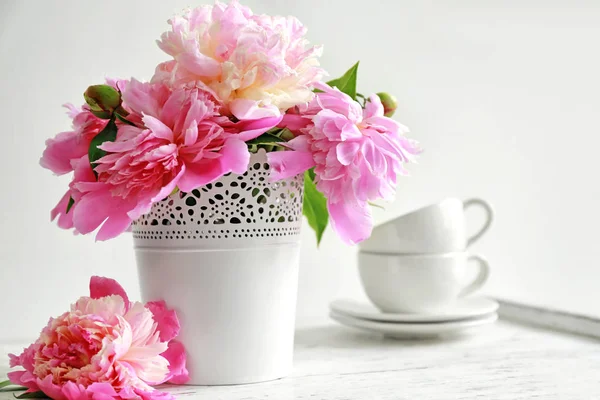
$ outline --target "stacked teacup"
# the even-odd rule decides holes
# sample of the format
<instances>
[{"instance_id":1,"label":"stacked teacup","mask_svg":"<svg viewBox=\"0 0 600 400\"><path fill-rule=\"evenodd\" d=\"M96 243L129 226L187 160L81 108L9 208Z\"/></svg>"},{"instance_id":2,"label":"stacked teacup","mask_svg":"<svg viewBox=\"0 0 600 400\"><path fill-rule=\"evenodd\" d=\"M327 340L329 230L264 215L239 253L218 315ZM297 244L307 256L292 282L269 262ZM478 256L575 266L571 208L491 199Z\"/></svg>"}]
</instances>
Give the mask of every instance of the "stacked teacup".
<instances>
[{"instance_id":1,"label":"stacked teacup","mask_svg":"<svg viewBox=\"0 0 600 400\"><path fill-rule=\"evenodd\" d=\"M368 298L376 307L349 301L337 301L331 304L332 317L340 322L360 328L380 331L392 336L432 336L457 331L491 322L496 319L497 303L490 299L471 295L486 283L490 271L489 264L482 256L469 253L467 249L485 234L492 222L493 210L488 203L480 199L459 200L453 197L440 202L417 210L375 227L371 237L359 245L360 249L358 262L361 281ZM467 236L466 210L475 207L483 208L486 215L484 223L473 235ZM376 330L375 325L382 325Z\"/></svg>"}]
</instances>

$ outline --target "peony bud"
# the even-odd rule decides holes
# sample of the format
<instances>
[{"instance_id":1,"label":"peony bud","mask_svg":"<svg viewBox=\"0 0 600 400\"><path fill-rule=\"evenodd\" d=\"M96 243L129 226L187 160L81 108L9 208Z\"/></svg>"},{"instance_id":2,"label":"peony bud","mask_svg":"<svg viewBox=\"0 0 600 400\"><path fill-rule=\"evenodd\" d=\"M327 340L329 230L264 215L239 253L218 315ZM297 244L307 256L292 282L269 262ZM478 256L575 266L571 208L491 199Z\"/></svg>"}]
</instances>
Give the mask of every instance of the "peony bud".
<instances>
[{"instance_id":1,"label":"peony bud","mask_svg":"<svg viewBox=\"0 0 600 400\"><path fill-rule=\"evenodd\" d=\"M398 104L397 100L394 96L384 92L381 92L376 94L380 99L384 108L384 115L387 117L391 117L395 112L397 108Z\"/></svg>"},{"instance_id":2,"label":"peony bud","mask_svg":"<svg viewBox=\"0 0 600 400\"><path fill-rule=\"evenodd\" d=\"M119 108L121 104L121 94L114 88L108 85L94 85L89 87L84 93L84 98L87 104L89 105L91 112L99 118L110 119L115 110Z\"/></svg>"}]
</instances>

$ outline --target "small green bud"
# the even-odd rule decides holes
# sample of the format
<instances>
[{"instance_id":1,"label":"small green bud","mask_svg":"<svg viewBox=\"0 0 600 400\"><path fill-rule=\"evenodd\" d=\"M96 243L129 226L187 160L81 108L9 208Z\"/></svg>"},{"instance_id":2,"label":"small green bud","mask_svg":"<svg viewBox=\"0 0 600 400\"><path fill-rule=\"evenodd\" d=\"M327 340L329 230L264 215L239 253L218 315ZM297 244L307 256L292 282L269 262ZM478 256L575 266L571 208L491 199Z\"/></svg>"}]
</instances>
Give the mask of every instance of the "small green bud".
<instances>
[{"instance_id":1,"label":"small green bud","mask_svg":"<svg viewBox=\"0 0 600 400\"><path fill-rule=\"evenodd\" d=\"M91 112L99 118L110 119L115 110L121 107L121 93L109 85L94 85L87 88L87 89L84 93L84 98L87 104L89 105Z\"/></svg>"},{"instance_id":2,"label":"small green bud","mask_svg":"<svg viewBox=\"0 0 600 400\"><path fill-rule=\"evenodd\" d=\"M395 112L397 108L398 104L397 100L394 96L384 92L379 92L381 93L377 93L377 95L380 99L384 108L384 115L387 117L391 117Z\"/></svg>"}]
</instances>

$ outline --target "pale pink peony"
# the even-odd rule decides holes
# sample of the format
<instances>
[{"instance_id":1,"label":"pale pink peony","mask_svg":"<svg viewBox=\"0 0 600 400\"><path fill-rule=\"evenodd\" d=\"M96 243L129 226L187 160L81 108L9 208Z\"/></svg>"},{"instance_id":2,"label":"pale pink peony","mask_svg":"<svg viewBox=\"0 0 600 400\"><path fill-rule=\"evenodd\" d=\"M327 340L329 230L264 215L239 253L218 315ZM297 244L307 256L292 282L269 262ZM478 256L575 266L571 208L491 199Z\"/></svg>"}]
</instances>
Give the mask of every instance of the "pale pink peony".
<instances>
[{"instance_id":1,"label":"pale pink peony","mask_svg":"<svg viewBox=\"0 0 600 400\"><path fill-rule=\"evenodd\" d=\"M305 38L306 28L294 17L273 17L265 15L254 15L249 8L240 5L236 0L228 4L218 2L213 6L200 6L170 20L171 31L164 33L158 43L161 48L175 60L159 65L153 81L165 81L172 85L184 85L190 82L205 85L224 105L222 113L230 113L242 120L276 116L293 106L310 101L313 97L312 85L325 74L319 66L318 58L321 54L321 47L308 47L308 42Z\"/></svg>"},{"instance_id":2,"label":"pale pink peony","mask_svg":"<svg viewBox=\"0 0 600 400\"><path fill-rule=\"evenodd\" d=\"M166 197L177 187L183 191L189 191L211 182L230 172L241 174L247 170L250 155L245 141L252 139L273 127L280 121L281 117L273 117L235 123L217 114L218 105L208 92L195 88L181 88L173 90L163 84L149 84L132 80L123 91L124 102L132 113L127 119L140 122L140 126L120 125L115 142L106 142L99 147L109 153L97 161L95 169L98 175L98 181L73 181L72 188L80 193L73 210L72 221L76 230L84 235L101 227L97 235L98 240L110 239L125 231L132 221L149 212L154 203Z\"/></svg>"},{"instance_id":3,"label":"pale pink peony","mask_svg":"<svg viewBox=\"0 0 600 400\"><path fill-rule=\"evenodd\" d=\"M363 110L360 104L345 94L324 84L317 84L317 88L324 92L317 94L315 100L301 110L305 117L312 117L312 121L304 130L299 123L301 134L288 143L292 151L267 153L272 167L271 179L277 180L293 176L315 166L317 188L325 195L333 228L347 244L355 244L370 236L373 223L368 202L382 198L389 200L394 197L397 174L406 174L403 164L412 161L419 151L415 143L403 136L409 129L383 115L384 109L378 96L372 95Z\"/></svg>"},{"instance_id":4,"label":"pale pink peony","mask_svg":"<svg viewBox=\"0 0 600 400\"><path fill-rule=\"evenodd\" d=\"M138 302L130 302L121 286L115 280L93 276L90 282L90 297L83 297L71 306L71 310L56 318L50 320L37 341L26 349L20 356L10 354L10 367L23 367L25 370L9 372L9 378L12 383L27 387L29 392L41 391L54 400L130 399L174 399L172 395L158 391L151 387L168 381L182 383L188 379L183 346L174 340L179 330L179 323L173 310L168 310L163 302L150 303L146 306Z\"/></svg>"}]
</instances>

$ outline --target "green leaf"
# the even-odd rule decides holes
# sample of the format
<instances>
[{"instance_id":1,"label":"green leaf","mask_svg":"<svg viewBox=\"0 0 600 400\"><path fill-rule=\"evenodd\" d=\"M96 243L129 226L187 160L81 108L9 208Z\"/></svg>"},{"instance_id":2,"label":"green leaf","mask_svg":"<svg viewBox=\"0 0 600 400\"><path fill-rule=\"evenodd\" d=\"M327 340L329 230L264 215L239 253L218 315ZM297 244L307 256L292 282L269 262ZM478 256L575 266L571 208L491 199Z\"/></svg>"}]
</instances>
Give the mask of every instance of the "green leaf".
<instances>
[{"instance_id":1,"label":"green leaf","mask_svg":"<svg viewBox=\"0 0 600 400\"><path fill-rule=\"evenodd\" d=\"M134 123L128 120L123 116L118 113L113 114L122 122L129 125L133 126L137 126Z\"/></svg>"},{"instance_id":2,"label":"green leaf","mask_svg":"<svg viewBox=\"0 0 600 400\"><path fill-rule=\"evenodd\" d=\"M314 182L314 171L310 170L305 172L304 187L303 213L306 217L311 228L315 231L317 240L317 245L319 245L329 220L329 214L327 208L327 202L322 193L318 191Z\"/></svg>"},{"instance_id":3,"label":"green leaf","mask_svg":"<svg viewBox=\"0 0 600 400\"><path fill-rule=\"evenodd\" d=\"M356 100L357 73L358 71L359 62L358 62L353 66L341 77L327 82L328 86L337 87L341 91L349 96L353 99Z\"/></svg>"},{"instance_id":4,"label":"green leaf","mask_svg":"<svg viewBox=\"0 0 600 400\"><path fill-rule=\"evenodd\" d=\"M41 391L37 391L35 392L27 392L17 396L13 394L13 396L17 399L31 399L36 398L34 399L42 398L46 399L49 397L46 395Z\"/></svg>"},{"instance_id":5,"label":"green leaf","mask_svg":"<svg viewBox=\"0 0 600 400\"><path fill-rule=\"evenodd\" d=\"M22 386L13 384L10 380L8 380L0 382L0 392L19 391L23 390L27 390L27 388Z\"/></svg>"},{"instance_id":6,"label":"green leaf","mask_svg":"<svg viewBox=\"0 0 600 400\"><path fill-rule=\"evenodd\" d=\"M70 198L66 208L66 213L67 215L74 204L75 201L74 200L71 196Z\"/></svg>"},{"instance_id":7,"label":"green leaf","mask_svg":"<svg viewBox=\"0 0 600 400\"><path fill-rule=\"evenodd\" d=\"M285 139L283 139L277 136L273 135L269 133L265 133L260 136L247 142L246 143L250 145L261 144L272 144L276 143L285 142Z\"/></svg>"},{"instance_id":8,"label":"green leaf","mask_svg":"<svg viewBox=\"0 0 600 400\"><path fill-rule=\"evenodd\" d=\"M19 391L24 391L28 389L27 387L19 386L11 386L3 388L0 389L0 393L10 392Z\"/></svg>"},{"instance_id":9,"label":"green leaf","mask_svg":"<svg viewBox=\"0 0 600 400\"><path fill-rule=\"evenodd\" d=\"M2 388L13 385L13 383L9 380L4 381L0 382L0 388Z\"/></svg>"},{"instance_id":10,"label":"green leaf","mask_svg":"<svg viewBox=\"0 0 600 400\"><path fill-rule=\"evenodd\" d=\"M88 152L89 160L93 170L95 166L95 162L99 159L106 155L105 151L98 148L102 144L108 141L112 142L116 139L117 133L117 127L115 123L114 119L111 119L103 130L94 137L91 142ZM96 174L95 170L93 174Z\"/></svg>"}]
</instances>

